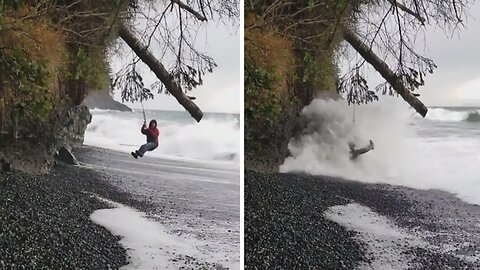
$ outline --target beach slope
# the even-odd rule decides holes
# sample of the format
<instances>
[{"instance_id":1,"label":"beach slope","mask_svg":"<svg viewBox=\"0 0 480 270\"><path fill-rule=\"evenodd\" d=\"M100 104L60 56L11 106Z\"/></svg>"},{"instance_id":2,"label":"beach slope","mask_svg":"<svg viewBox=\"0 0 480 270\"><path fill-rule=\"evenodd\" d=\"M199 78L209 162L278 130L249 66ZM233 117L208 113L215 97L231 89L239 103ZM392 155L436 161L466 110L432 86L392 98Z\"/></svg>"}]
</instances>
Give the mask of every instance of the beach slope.
<instances>
[{"instance_id":1,"label":"beach slope","mask_svg":"<svg viewBox=\"0 0 480 270\"><path fill-rule=\"evenodd\" d=\"M381 184L368 184L330 177L289 174L264 174L246 170L245 177L245 260L246 269L352 269L356 268L363 269L480 269L480 228L477 223L480 218L480 207L463 202L452 194L435 190L419 190Z\"/></svg>"}]
</instances>

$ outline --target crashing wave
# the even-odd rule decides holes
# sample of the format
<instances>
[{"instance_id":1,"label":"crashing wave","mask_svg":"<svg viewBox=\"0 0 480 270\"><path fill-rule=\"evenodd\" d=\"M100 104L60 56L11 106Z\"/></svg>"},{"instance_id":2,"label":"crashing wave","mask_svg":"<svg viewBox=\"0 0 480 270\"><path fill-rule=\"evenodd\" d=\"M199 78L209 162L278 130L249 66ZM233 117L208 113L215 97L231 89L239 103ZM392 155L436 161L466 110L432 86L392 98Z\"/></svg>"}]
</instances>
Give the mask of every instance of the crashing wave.
<instances>
[{"instance_id":1,"label":"crashing wave","mask_svg":"<svg viewBox=\"0 0 480 270\"><path fill-rule=\"evenodd\" d=\"M480 122L480 110L458 111L451 110L442 108L431 108L427 114L426 119L438 121L459 122L463 121L470 122Z\"/></svg>"},{"instance_id":2,"label":"crashing wave","mask_svg":"<svg viewBox=\"0 0 480 270\"><path fill-rule=\"evenodd\" d=\"M213 161L239 161L240 151L240 128L236 117L214 116L205 117L200 123L196 123L185 117L181 113L161 112L149 112L149 116L157 118L160 132L159 141L161 145L147 156L168 157L176 157L190 159ZM111 112L103 110L93 110L92 122L88 125L85 136L85 144L93 146L111 149L129 153L145 142L145 136L140 133L140 128L143 122L143 117L141 113L123 112Z\"/></svg>"}]
</instances>

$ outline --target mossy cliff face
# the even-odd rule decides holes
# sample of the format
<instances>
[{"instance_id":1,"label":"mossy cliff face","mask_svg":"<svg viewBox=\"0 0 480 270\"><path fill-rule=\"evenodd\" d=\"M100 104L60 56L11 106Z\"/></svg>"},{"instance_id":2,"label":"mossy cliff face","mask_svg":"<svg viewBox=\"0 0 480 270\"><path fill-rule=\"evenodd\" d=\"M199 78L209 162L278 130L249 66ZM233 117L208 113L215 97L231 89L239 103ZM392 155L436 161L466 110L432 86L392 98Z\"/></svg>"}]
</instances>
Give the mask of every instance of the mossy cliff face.
<instances>
[{"instance_id":1,"label":"mossy cliff face","mask_svg":"<svg viewBox=\"0 0 480 270\"><path fill-rule=\"evenodd\" d=\"M288 143L292 137L299 133L299 117L301 110L315 98L323 96L338 97L336 90L336 80L338 73L335 56L335 52L341 41L341 26L338 16L346 16L354 9L344 1L307 1L293 4L289 1L284 3L256 0L250 0L245 3L245 90L245 168L263 171L277 171L279 166L288 154ZM267 17L266 12L271 12Z\"/></svg>"},{"instance_id":2,"label":"mossy cliff face","mask_svg":"<svg viewBox=\"0 0 480 270\"><path fill-rule=\"evenodd\" d=\"M0 134L0 163L1 167L37 173L47 171L52 164L53 156L58 148L64 146L68 148L78 146L83 137L85 129L91 118L87 108L80 105L90 89L105 89L108 85L108 71L107 52L116 37L115 24L128 4L128 0L45 1L38 2L32 1L7 0L0 2Z\"/></svg>"}]
</instances>

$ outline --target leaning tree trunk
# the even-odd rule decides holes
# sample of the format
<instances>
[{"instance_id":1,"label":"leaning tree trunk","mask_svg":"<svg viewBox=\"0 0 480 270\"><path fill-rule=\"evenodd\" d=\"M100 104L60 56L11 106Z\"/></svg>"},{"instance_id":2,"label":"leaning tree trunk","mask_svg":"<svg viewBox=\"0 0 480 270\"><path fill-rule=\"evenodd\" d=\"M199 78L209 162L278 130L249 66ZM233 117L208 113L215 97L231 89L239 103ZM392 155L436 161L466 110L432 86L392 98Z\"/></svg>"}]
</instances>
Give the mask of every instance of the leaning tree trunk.
<instances>
[{"instance_id":1,"label":"leaning tree trunk","mask_svg":"<svg viewBox=\"0 0 480 270\"><path fill-rule=\"evenodd\" d=\"M121 25L119 31L120 36L136 54L155 74L160 81L164 84L166 88L177 100L191 115L198 123L202 119L203 113L189 97L184 93L179 85L175 82L173 78L168 72L163 65L148 49L140 40L136 38L134 33L125 25Z\"/></svg>"},{"instance_id":2,"label":"leaning tree trunk","mask_svg":"<svg viewBox=\"0 0 480 270\"><path fill-rule=\"evenodd\" d=\"M408 103L424 118L427 113L428 109L421 101L414 96L412 92L407 89L401 80L389 67L386 63L382 60L362 41L358 35L351 30L345 29L343 35L346 41L369 63L378 71L381 75L393 88L397 93L401 95L404 100Z\"/></svg>"}]
</instances>

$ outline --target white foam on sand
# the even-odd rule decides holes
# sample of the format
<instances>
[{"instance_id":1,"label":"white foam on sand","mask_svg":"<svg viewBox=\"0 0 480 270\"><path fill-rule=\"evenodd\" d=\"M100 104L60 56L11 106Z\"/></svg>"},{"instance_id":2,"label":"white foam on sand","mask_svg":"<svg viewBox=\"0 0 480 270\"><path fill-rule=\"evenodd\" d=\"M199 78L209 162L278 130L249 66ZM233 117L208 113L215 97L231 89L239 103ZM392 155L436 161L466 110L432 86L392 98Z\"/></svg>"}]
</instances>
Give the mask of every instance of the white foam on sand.
<instances>
[{"instance_id":1,"label":"white foam on sand","mask_svg":"<svg viewBox=\"0 0 480 270\"><path fill-rule=\"evenodd\" d=\"M180 258L188 256L196 259L191 263L202 262L207 262L213 264L219 264L230 269L239 269L239 263L238 259L227 259L229 254L223 254L221 248L216 249L208 244L189 236L172 234L161 224L152 220L147 218L145 214L129 207L101 198L97 198L106 202L115 207L111 209L102 209L93 212L90 217L92 221L106 228L114 234L122 237L120 244L127 250L128 260L129 263L121 268L125 270L132 269L143 270L166 269L178 269L183 266L188 268L189 266L194 268L199 266L192 264L187 264ZM205 253L206 247L217 252Z\"/></svg>"},{"instance_id":2,"label":"white foam on sand","mask_svg":"<svg viewBox=\"0 0 480 270\"><path fill-rule=\"evenodd\" d=\"M357 239L366 244L369 255L372 259L371 264L363 263L359 266L359 269L381 269L386 270L390 269L395 270L408 269L412 258L403 253L411 247L421 246L424 247L428 244L412 233L408 232L397 226L387 218L376 213L369 208L356 203L334 206L329 208L324 214L326 218L335 222L349 230L358 232Z\"/></svg>"}]
</instances>

